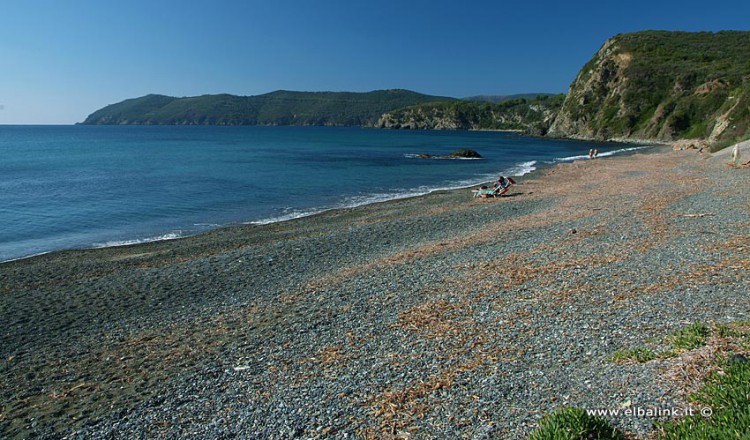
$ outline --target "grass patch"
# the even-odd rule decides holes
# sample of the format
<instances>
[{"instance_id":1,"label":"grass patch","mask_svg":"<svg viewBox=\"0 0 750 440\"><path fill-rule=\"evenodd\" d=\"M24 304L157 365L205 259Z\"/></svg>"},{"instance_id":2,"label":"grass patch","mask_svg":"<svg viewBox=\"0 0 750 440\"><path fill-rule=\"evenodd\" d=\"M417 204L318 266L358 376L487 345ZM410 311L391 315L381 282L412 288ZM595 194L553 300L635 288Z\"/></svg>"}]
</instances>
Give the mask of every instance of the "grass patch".
<instances>
[{"instance_id":1,"label":"grass patch","mask_svg":"<svg viewBox=\"0 0 750 440\"><path fill-rule=\"evenodd\" d=\"M541 420L540 425L528 438L528 440L562 440L595 439L620 439L624 438L621 432L614 427L604 418L587 414L582 408L566 407L547 415Z\"/></svg>"},{"instance_id":2,"label":"grass patch","mask_svg":"<svg viewBox=\"0 0 750 440\"><path fill-rule=\"evenodd\" d=\"M717 324L715 331L711 333L721 338L738 338L744 342L750 342L750 330L745 327L750 327L750 321L742 321L729 324Z\"/></svg>"},{"instance_id":3,"label":"grass patch","mask_svg":"<svg viewBox=\"0 0 750 440\"><path fill-rule=\"evenodd\" d=\"M614 353L613 357L613 361L620 363L629 361L633 361L639 363L644 363L656 359L657 357L656 353L652 349L643 347L639 347L639 348L620 350Z\"/></svg>"},{"instance_id":4,"label":"grass patch","mask_svg":"<svg viewBox=\"0 0 750 440\"><path fill-rule=\"evenodd\" d=\"M708 325L701 322L696 322L665 337L649 340L649 344L657 344L663 350L641 347L616 351L612 359L616 362L634 362L643 363L653 360L679 356L676 366L676 374L668 373L673 381L685 391L695 412L693 416L656 423L654 432L645 438L662 440L685 439L750 439L750 353L750 320L725 324ZM526 438L532 440L624 439L626 434L615 427L605 418L588 414L584 409L565 407L543 417L540 426ZM706 346L705 350L685 353ZM636 438L634 433L627 433L628 438Z\"/></svg>"},{"instance_id":5,"label":"grass patch","mask_svg":"<svg viewBox=\"0 0 750 440\"><path fill-rule=\"evenodd\" d=\"M670 341L673 348L677 350L692 350L704 346L709 334L709 327L700 322L696 322L685 328L677 331L671 336Z\"/></svg>"},{"instance_id":6,"label":"grass patch","mask_svg":"<svg viewBox=\"0 0 750 440\"><path fill-rule=\"evenodd\" d=\"M657 356L661 359L667 359L671 358L676 357L679 355L673 350L666 350L658 353Z\"/></svg>"},{"instance_id":7,"label":"grass patch","mask_svg":"<svg viewBox=\"0 0 750 440\"><path fill-rule=\"evenodd\" d=\"M719 324L716 329L716 336L723 338L733 338L738 337L743 338L747 335L743 331L733 326L728 325L724 324Z\"/></svg>"},{"instance_id":8,"label":"grass patch","mask_svg":"<svg viewBox=\"0 0 750 440\"><path fill-rule=\"evenodd\" d=\"M700 322L695 322L689 326L678 330L671 334L667 339L670 344L670 349L658 351L647 347L640 347L618 350L613 355L612 360L617 363L635 362L640 363L644 363L656 359L665 359L677 356L680 352L689 351L703 346L706 344L710 331L709 327L705 324ZM736 335L738 330L734 330L734 327L724 326L718 326L716 331L719 335L732 333ZM659 338L648 338L647 343L655 344L659 342Z\"/></svg>"},{"instance_id":9,"label":"grass patch","mask_svg":"<svg viewBox=\"0 0 750 440\"><path fill-rule=\"evenodd\" d=\"M693 400L704 408L710 408L711 414L709 418L704 415L695 415L674 421L666 422L660 425L661 432L660 439L733 439L748 438L747 435L750 430L750 364L745 357L738 358L730 358L730 362L722 372L712 374L707 380L704 388L692 396Z\"/></svg>"}]
</instances>

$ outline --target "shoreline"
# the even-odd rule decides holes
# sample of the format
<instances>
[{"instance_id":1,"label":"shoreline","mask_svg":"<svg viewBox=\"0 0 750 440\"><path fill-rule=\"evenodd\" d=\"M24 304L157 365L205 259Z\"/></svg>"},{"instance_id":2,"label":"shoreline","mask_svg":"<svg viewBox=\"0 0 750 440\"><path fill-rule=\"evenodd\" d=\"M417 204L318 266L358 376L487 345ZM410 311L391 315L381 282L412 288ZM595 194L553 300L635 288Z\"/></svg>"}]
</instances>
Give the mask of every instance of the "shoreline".
<instances>
[{"instance_id":1,"label":"shoreline","mask_svg":"<svg viewBox=\"0 0 750 440\"><path fill-rule=\"evenodd\" d=\"M643 364L618 364L611 361L613 352L665 335L691 321L721 322L750 319L743 269L749 257L746 191L728 191L746 187L749 174L703 160L690 152L659 149L601 160L562 163L525 177L502 199L475 199L464 189L334 211L280 223L223 228L183 239L124 247L60 252L0 265L0 318L8 325L0 335L0 370L7 384L0 392L0 433L7 438L104 437L193 438L294 436L363 438L408 433L429 437L490 436L524 438L538 422L539 416L565 405L612 409L629 400L636 406L674 406L684 403L661 372L675 361L662 359ZM619 418L616 425L640 436L649 432L652 420Z\"/></svg>"},{"instance_id":2,"label":"shoreline","mask_svg":"<svg viewBox=\"0 0 750 440\"><path fill-rule=\"evenodd\" d=\"M6 260L0 260L0 266L9 263L33 258L59 252L78 251L137 246L152 243L186 239L212 231L249 225L261 226L304 218L342 209L353 209L370 205L427 196L435 192L450 191L458 191L493 182L489 180L481 180L464 185L434 188L423 191L396 194L389 198L381 199L374 195L366 198L363 202L351 204L342 204L332 207L314 208L304 212L283 216L221 225L217 227L185 235L181 235L173 230L142 238L125 239L110 245L106 244L102 245L96 243L88 246L44 251L25 256L17 257ZM516 164L507 169L497 173L517 178L521 177L530 178L548 168L578 160L587 159L586 155L570 157L557 158L552 161L541 161L536 160ZM599 158L605 158L635 154L639 151L651 149L655 151L664 146L660 144L652 144L648 145L635 142L633 147L623 148L602 154ZM520 166L520 174L510 174L514 171L518 171ZM630 142L616 141L623 144L630 144Z\"/></svg>"}]
</instances>

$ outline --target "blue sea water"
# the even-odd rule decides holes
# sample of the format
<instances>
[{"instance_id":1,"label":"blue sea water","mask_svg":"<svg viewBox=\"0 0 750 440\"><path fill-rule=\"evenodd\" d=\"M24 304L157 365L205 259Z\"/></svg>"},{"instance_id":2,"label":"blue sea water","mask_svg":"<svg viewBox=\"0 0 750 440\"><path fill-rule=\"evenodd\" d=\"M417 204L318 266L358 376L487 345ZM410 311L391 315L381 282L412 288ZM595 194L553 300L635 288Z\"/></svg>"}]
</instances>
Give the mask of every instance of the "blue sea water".
<instances>
[{"instance_id":1,"label":"blue sea water","mask_svg":"<svg viewBox=\"0 0 750 440\"><path fill-rule=\"evenodd\" d=\"M101 247L180 237L231 224L280 221L336 207L347 207L424 193L439 189L462 187L494 179L499 175L522 175L542 165L588 156L589 148L598 147L601 156L630 149L625 145L530 138L503 132L428 131L396 131L354 128L286 127L134 126L0 126L0 262L61 249ZM447 154L460 148L477 149L485 158L477 160L426 160L414 157L417 153Z\"/></svg>"}]
</instances>

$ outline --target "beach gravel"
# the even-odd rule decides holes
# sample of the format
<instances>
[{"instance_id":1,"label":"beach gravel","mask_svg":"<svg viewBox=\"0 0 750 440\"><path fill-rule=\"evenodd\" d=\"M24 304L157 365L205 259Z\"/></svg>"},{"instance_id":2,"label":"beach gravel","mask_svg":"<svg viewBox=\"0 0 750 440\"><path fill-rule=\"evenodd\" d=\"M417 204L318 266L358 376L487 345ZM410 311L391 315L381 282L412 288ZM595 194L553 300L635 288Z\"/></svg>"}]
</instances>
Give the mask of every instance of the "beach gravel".
<instances>
[{"instance_id":1,"label":"beach gravel","mask_svg":"<svg viewBox=\"0 0 750 440\"><path fill-rule=\"evenodd\" d=\"M503 199L473 199L469 190L443 191L426 196L328 212L283 223L231 227L184 239L117 248L59 252L0 265L0 438L286 439L291 438L524 438L545 414L568 405L591 409L674 407L688 404L664 374L675 359L662 358L643 363L615 363L614 352L664 340L674 331L696 321L708 323L747 321L750 255L748 171L701 159L693 152L656 149L645 154L562 164L525 178ZM639 437L648 434L657 418L611 417L617 426Z\"/></svg>"}]
</instances>

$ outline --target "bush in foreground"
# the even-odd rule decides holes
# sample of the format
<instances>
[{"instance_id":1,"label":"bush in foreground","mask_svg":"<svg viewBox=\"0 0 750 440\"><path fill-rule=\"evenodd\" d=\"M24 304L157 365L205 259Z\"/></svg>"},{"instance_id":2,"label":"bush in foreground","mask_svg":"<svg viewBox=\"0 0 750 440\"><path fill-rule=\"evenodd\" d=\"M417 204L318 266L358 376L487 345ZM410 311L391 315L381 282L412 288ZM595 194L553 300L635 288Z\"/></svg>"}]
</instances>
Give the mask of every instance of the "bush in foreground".
<instances>
[{"instance_id":1,"label":"bush in foreground","mask_svg":"<svg viewBox=\"0 0 750 440\"><path fill-rule=\"evenodd\" d=\"M672 337L672 345L675 349L682 350L692 350L705 345L710 330L706 324L699 322L695 322L689 326L675 332Z\"/></svg>"},{"instance_id":2,"label":"bush in foreground","mask_svg":"<svg viewBox=\"0 0 750 440\"><path fill-rule=\"evenodd\" d=\"M660 439L747 439L750 432L750 363L744 355L734 355L729 360L723 371L712 374L707 380L705 387L693 396L693 400L703 407L700 414L662 424Z\"/></svg>"},{"instance_id":3,"label":"bush in foreground","mask_svg":"<svg viewBox=\"0 0 750 440\"><path fill-rule=\"evenodd\" d=\"M528 438L528 440L558 440L619 439L623 438L622 434L605 419L601 417L588 415L582 408L566 407L545 416L542 420L538 429L533 432Z\"/></svg>"}]
</instances>

